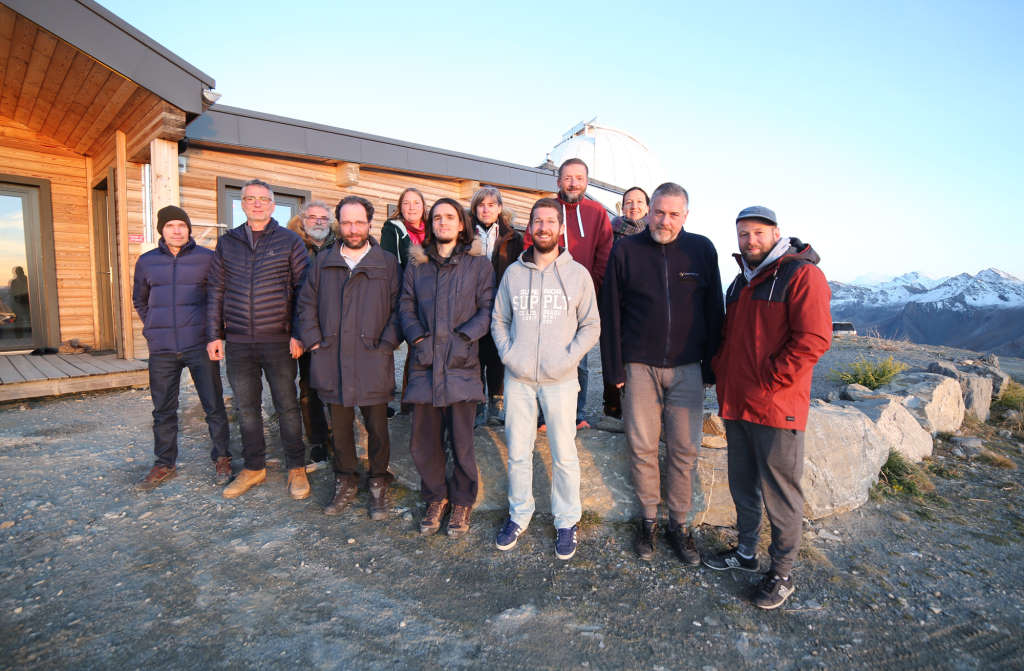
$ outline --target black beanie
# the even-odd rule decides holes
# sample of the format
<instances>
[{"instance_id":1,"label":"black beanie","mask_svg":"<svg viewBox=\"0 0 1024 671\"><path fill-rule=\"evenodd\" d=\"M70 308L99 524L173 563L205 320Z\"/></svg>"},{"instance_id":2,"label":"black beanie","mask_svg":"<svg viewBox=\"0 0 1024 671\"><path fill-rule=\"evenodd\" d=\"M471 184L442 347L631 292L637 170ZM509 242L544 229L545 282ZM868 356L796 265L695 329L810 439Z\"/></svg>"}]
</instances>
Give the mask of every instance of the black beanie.
<instances>
[{"instance_id":1,"label":"black beanie","mask_svg":"<svg viewBox=\"0 0 1024 671\"><path fill-rule=\"evenodd\" d=\"M164 207L157 212L157 231L162 237L162 231L166 222L177 220L184 221L188 228L191 236L192 229L190 220L186 212L180 207L170 205Z\"/></svg>"}]
</instances>

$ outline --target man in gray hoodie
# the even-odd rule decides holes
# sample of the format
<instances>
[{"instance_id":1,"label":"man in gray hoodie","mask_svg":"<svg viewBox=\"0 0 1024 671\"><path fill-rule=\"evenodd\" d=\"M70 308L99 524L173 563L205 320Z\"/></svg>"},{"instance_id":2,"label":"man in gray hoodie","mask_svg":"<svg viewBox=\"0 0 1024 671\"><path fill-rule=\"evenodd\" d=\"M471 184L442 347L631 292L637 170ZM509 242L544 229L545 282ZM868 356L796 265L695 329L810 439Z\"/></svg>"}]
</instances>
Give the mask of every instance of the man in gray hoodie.
<instances>
[{"instance_id":1,"label":"man in gray hoodie","mask_svg":"<svg viewBox=\"0 0 1024 671\"><path fill-rule=\"evenodd\" d=\"M600 320L593 283L589 271L558 245L564 226L562 208L555 199L538 199L531 211L528 231L534 243L505 272L495 298L490 332L505 370L505 430L508 449L509 517L497 535L496 546L501 550L510 550L529 523L536 506L532 491L533 451L536 438L538 401L545 417L552 460L551 499L556 531L556 557L566 561L575 554L578 543L578 524L582 510L580 498L580 469L575 443L577 394L580 388L575 368L583 356L596 344L600 336Z\"/></svg>"}]
</instances>

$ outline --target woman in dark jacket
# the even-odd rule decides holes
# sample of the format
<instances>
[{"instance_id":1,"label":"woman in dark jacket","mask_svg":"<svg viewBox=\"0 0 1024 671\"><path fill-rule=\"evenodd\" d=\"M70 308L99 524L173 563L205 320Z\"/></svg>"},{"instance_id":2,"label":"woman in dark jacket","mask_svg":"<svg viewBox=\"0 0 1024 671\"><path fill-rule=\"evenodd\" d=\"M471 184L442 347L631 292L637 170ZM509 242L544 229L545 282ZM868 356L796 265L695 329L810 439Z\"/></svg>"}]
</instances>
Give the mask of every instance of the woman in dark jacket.
<instances>
[{"instance_id":1,"label":"woman in dark jacket","mask_svg":"<svg viewBox=\"0 0 1024 671\"><path fill-rule=\"evenodd\" d=\"M404 337L410 344L410 374L403 401L414 405L410 449L422 481L422 494L427 507L419 529L424 534L437 532L450 500L453 506L447 534L456 538L468 531L470 510L477 497L478 476L473 445L473 420L476 402L484 400L477 343L489 331L495 281L493 267L485 256L462 207L450 198L439 199L431 209L425 243L410 249L410 264L405 273L399 307L399 316ZM446 417L452 434L454 466L452 477L446 480L446 456L441 440L441 428Z\"/></svg>"},{"instance_id":2,"label":"woman in dark jacket","mask_svg":"<svg viewBox=\"0 0 1024 671\"><path fill-rule=\"evenodd\" d=\"M484 186L476 191L471 200L469 212L469 218L477 238L483 243L485 255L491 260L495 273L495 284L499 284L505 271L518 257L523 250L523 236L511 226L515 213L504 210L501 192L493 186ZM500 423L502 418L504 368L489 332L480 340L479 353L483 381L486 387L487 404L479 404L474 425L479 426L487 422Z\"/></svg>"}]
</instances>

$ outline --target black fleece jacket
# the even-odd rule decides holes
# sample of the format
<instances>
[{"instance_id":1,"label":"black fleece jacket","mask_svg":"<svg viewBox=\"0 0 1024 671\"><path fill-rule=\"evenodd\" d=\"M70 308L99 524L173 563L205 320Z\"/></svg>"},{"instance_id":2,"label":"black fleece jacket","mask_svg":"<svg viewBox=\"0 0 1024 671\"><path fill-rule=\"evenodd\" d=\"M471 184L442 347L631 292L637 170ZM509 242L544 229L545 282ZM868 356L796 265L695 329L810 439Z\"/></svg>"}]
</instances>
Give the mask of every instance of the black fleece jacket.
<instances>
[{"instance_id":1,"label":"black fleece jacket","mask_svg":"<svg viewBox=\"0 0 1024 671\"><path fill-rule=\"evenodd\" d=\"M611 253L599 299L602 322L601 341L602 362L605 382L612 385L625 382L625 364L632 362L665 368L700 362L704 383L714 383L710 362L719 347L724 316L724 302L717 253L712 243L706 237L681 231L673 242L662 246L653 239L649 230L617 240Z\"/></svg>"}]
</instances>

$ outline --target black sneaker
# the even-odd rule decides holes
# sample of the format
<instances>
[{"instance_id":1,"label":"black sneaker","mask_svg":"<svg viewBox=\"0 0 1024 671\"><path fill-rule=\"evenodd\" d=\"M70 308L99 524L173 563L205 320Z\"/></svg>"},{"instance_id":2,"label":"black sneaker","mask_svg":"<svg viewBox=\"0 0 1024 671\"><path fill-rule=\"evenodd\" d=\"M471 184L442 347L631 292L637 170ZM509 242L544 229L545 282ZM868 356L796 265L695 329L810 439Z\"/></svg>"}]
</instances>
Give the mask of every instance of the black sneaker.
<instances>
[{"instance_id":1,"label":"black sneaker","mask_svg":"<svg viewBox=\"0 0 1024 671\"><path fill-rule=\"evenodd\" d=\"M783 578L773 571L766 574L755 590L753 598L754 605L760 608L768 610L780 607L795 590L792 577Z\"/></svg>"},{"instance_id":2,"label":"black sneaker","mask_svg":"<svg viewBox=\"0 0 1024 671\"><path fill-rule=\"evenodd\" d=\"M657 528L657 520L640 519L637 531L634 541L634 550L640 559L649 560L653 557L655 543L654 539Z\"/></svg>"},{"instance_id":3,"label":"black sneaker","mask_svg":"<svg viewBox=\"0 0 1024 671\"><path fill-rule=\"evenodd\" d=\"M698 566L701 562L700 556L696 548L692 533L687 533L682 525L670 525L666 534L668 542L678 559L684 564L688 566Z\"/></svg>"},{"instance_id":4,"label":"black sneaker","mask_svg":"<svg viewBox=\"0 0 1024 671\"><path fill-rule=\"evenodd\" d=\"M705 557L703 560L704 565L711 569L721 571L733 569L750 572L759 572L760 564L756 555L749 558L742 557L735 548L710 557Z\"/></svg>"}]
</instances>

